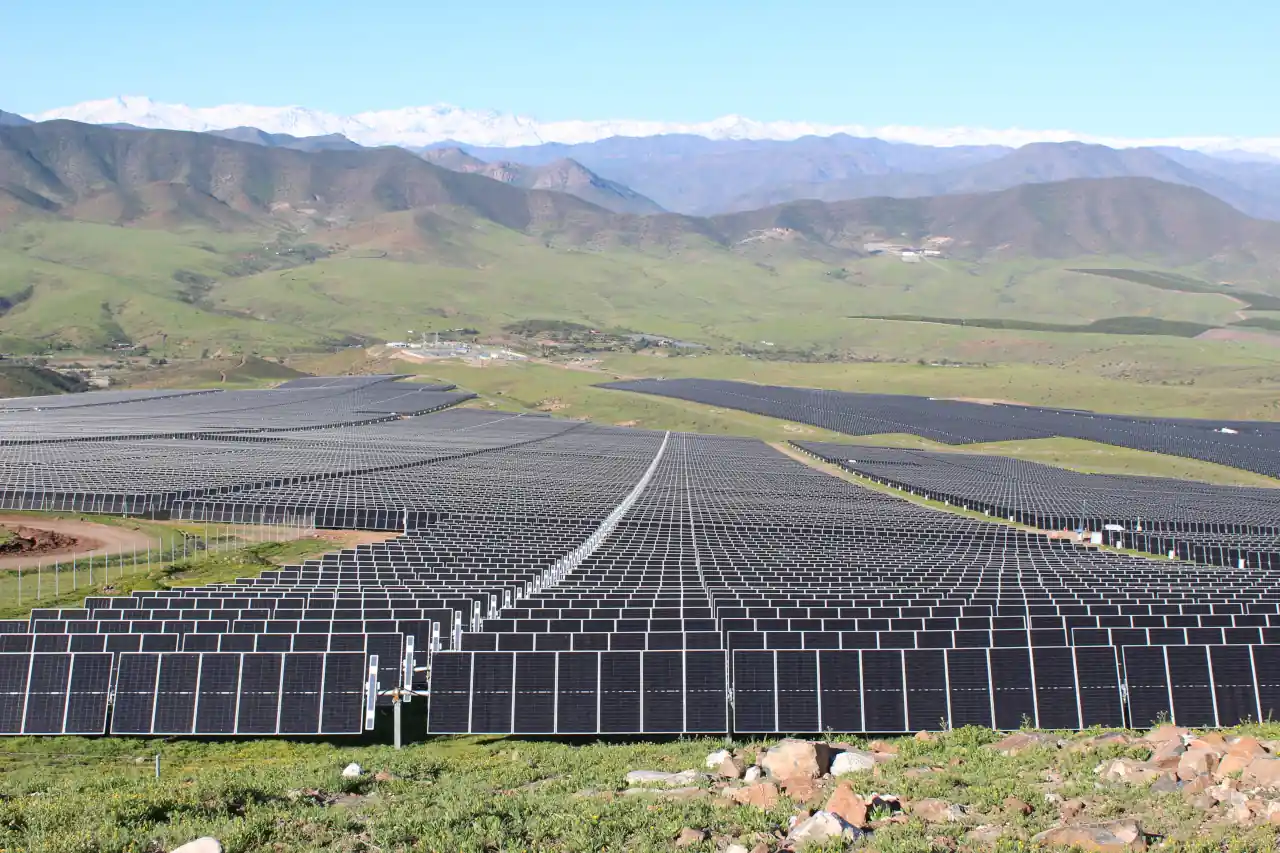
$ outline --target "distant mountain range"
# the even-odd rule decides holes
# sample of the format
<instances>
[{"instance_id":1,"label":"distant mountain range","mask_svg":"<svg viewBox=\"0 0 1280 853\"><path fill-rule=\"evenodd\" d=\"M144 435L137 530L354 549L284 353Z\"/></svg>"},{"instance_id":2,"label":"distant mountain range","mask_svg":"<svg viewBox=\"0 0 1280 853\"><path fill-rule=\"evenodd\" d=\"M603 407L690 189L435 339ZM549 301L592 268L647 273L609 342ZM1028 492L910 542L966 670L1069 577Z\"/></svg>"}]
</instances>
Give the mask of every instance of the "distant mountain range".
<instances>
[{"instance_id":1,"label":"distant mountain range","mask_svg":"<svg viewBox=\"0 0 1280 853\"><path fill-rule=\"evenodd\" d=\"M574 144L616 137L645 137L676 134L695 135L714 140L793 140L808 136L845 135L944 147L963 145L1018 147L1035 142L1084 141L1120 147L1163 145L1240 157L1280 157L1280 138L1199 137L1157 140L1091 136L1067 131L999 130L960 127L940 129L898 126L876 128L860 125L832 125L799 121L758 121L734 115L703 122L613 120L595 121L573 120L549 122L490 110L469 110L446 104L366 112L345 116L297 106L267 107L239 104L202 108L156 101L144 96L127 96L87 102L27 116L38 121L65 119L98 124L127 124L145 128L205 131L246 126L301 137L341 134L363 145L425 146L449 141L471 145L509 147L556 143Z\"/></svg>"},{"instance_id":2,"label":"distant mountain range","mask_svg":"<svg viewBox=\"0 0 1280 853\"><path fill-rule=\"evenodd\" d=\"M290 228L350 245L437 246L455 228L483 220L560 245L605 249L620 245L666 251L683 241L698 241L739 253L789 254L827 259L865 255L865 243L874 240L915 243L932 238L957 257L1122 255L1182 265L1208 262L1274 266L1280 254L1280 224L1251 218L1195 187L1143 178L1113 177L1028 184L997 192L900 199L877 198L837 202L800 201L707 218L661 213L645 216L616 213L564 192L546 189L592 179L571 160L539 169L513 168L498 181L486 175L509 167L481 162L456 149L440 149L428 155L449 169L399 148L305 150L186 132L121 130L63 121L0 127L0 224L32 217L60 217L164 229L196 224L227 230ZM623 191L605 184L601 193Z\"/></svg>"},{"instance_id":3,"label":"distant mountain range","mask_svg":"<svg viewBox=\"0 0 1280 853\"><path fill-rule=\"evenodd\" d=\"M438 107L364 114L345 118L294 108L223 107L201 110L132 98L87 103L36 117L66 114L125 130L157 125L189 129L260 145L304 151L357 150L365 143L395 142L448 169L481 174L523 188L563 191L615 212L644 214L670 211L699 216L745 211L800 200L838 201L876 197L909 198L1002 190L1026 184L1088 178L1145 177L1202 189L1250 216L1280 220L1280 161L1227 147L1239 140L1187 140L1214 148L1214 155L1175 146L1115 147L1076 141L1035 141L1018 148L995 144L935 146L850 135L815 126L710 123L691 127L697 133L666 133L675 125L576 123L548 134L543 126L524 118ZM510 141L548 136L591 139L575 144L555 142L513 146ZM423 146L413 142L442 138L499 139L498 147L439 141ZM737 136L786 136L816 129L825 133L783 139L729 138ZM0 126L29 122L12 113L0 113ZM604 132L660 135L617 135L596 139ZM216 122L258 122L215 127Z\"/></svg>"},{"instance_id":4,"label":"distant mountain range","mask_svg":"<svg viewBox=\"0 0 1280 853\"><path fill-rule=\"evenodd\" d=\"M650 199L619 183L603 178L569 157L534 166L508 161L486 162L456 147L443 147L424 150L421 156L427 161L454 171L483 175L492 179L528 189L544 189L567 193L612 211L622 213L649 214L662 212L663 208Z\"/></svg>"},{"instance_id":5,"label":"distant mountain range","mask_svg":"<svg viewBox=\"0 0 1280 853\"><path fill-rule=\"evenodd\" d=\"M1077 142L1035 143L1016 149L993 146L928 147L838 135L785 141L715 141L687 136L615 139L569 146L556 144L510 149L464 147L469 153L487 159L498 157L534 165L569 157L603 176L632 188L670 210L699 215L748 210L800 199L833 201L882 196L905 198L1000 190L1028 183L1104 177L1148 177L1203 189L1251 216L1280 219L1280 163L1229 160L1177 148L1114 148Z\"/></svg>"}]
</instances>

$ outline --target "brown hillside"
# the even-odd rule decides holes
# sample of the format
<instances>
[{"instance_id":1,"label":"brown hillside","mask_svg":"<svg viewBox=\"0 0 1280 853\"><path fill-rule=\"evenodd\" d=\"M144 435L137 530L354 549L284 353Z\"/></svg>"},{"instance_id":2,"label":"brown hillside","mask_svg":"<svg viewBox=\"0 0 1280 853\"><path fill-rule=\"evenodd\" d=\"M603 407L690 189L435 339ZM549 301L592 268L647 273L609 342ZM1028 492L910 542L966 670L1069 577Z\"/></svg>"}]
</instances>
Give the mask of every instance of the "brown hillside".
<instances>
[{"instance_id":1,"label":"brown hillside","mask_svg":"<svg viewBox=\"0 0 1280 853\"><path fill-rule=\"evenodd\" d=\"M165 131L121 131L64 121L0 128L0 187L12 200L0 206L13 214L51 212L72 218L114 223L165 226L196 222L234 230L252 224L300 223L339 227L402 210L444 210L461 217L481 217L520 231L556 230L564 219L607 216L607 212L568 195L538 191L527 191L485 178L441 169L400 148L307 152L243 143L205 134Z\"/></svg>"},{"instance_id":2,"label":"brown hillside","mask_svg":"<svg viewBox=\"0 0 1280 853\"><path fill-rule=\"evenodd\" d=\"M0 225L26 217L57 216L123 225L166 228L195 223L228 230L295 228L348 245L441 256L467 245L472 225L481 219L534 236L548 245L603 250L619 246L668 252L707 242L736 250L799 254L826 260L861 253L867 240L949 238L949 252L960 256L1015 255L1061 258L1103 253L1184 265L1206 261L1274 267L1280 255L1280 223L1252 219L1199 189L1142 178L1087 179L1023 185L999 192L908 199L872 198L838 202L800 201L748 212L705 218L663 213L645 216L614 213L578 197L586 187L615 194L626 187L596 187L594 174L569 160L522 172L519 179L555 189L528 188L436 166L405 150L392 148L308 152L228 140L213 135L167 131L119 130L60 121L0 128ZM475 166L445 153L454 166Z\"/></svg>"},{"instance_id":3,"label":"brown hillside","mask_svg":"<svg viewBox=\"0 0 1280 853\"><path fill-rule=\"evenodd\" d=\"M1157 258L1176 263L1192 263L1210 259L1244 263L1273 262L1280 256L1280 223L1252 219L1200 190L1144 178L1113 178L1024 185L1000 192L907 199L872 198L841 202L800 201L750 212L713 217L717 230L735 244L766 229L788 228L814 241L856 250L866 240L890 238L918 241L928 237L950 237L953 252L970 255L998 254L1068 257L1090 254L1110 254Z\"/></svg>"}]
</instances>

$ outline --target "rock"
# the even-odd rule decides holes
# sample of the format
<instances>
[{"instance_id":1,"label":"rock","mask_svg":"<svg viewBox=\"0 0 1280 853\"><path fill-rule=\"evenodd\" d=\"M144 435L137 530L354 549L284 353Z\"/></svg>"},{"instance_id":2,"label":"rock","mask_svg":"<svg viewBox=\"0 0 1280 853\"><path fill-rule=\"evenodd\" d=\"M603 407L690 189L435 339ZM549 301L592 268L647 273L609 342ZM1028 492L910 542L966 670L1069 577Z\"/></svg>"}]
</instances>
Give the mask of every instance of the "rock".
<instances>
[{"instance_id":1,"label":"rock","mask_svg":"<svg viewBox=\"0 0 1280 853\"><path fill-rule=\"evenodd\" d=\"M819 784L818 780L797 777L779 780L781 786L789 798L798 803L808 803L814 801L820 794Z\"/></svg>"},{"instance_id":2,"label":"rock","mask_svg":"<svg viewBox=\"0 0 1280 853\"><path fill-rule=\"evenodd\" d=\"M1064 826L1042 832L1033 837L1033 842L1045 846L1071 847L1095 853L1119 853L1123 851L1146 851L1148 846L1140 825L1135 819L1122 819L1105 824Z\"/></svg>"},{"instance_id":3,"label":"rock","mask_svg":"<svg viewBox=\"0 0 1280 853\"><path fill-rule=\"evenodd\" d=\"M859 828L866 828L869 809L867 804L862 796L854 792L851 786L847 783L841 783L832 794L824 809L836 815L852 826Z\"/></svg>"},{"instance_id":4,"label":"rock","mask_svg":"<svg viewBox=\"0 0 1280 853\"><path fill-rule=\"evenodd\" d=\"M694 786L674 788L631 788L622 792L623 796L631 797L642 796L650 796L685 800L706 798L710 795L706 788Z\"/></svg>"},{"instance_id":5,"label":"rock","mask_svg":"<svg viewBox=\"0 0 1280 853\"><path fill-rule=\"evenodd\" d=\"M850 825L838 816L826 811L820 811L797 823L790 831L787 838L793 848L800 849L811 844L822 844L836 839L847 840L857 840L863 836L863 832L857 828Z\"/></svg>"},{"instance_id":6,"label":"rock","mask_svg":"<svg viewBox=\"0 0 1280 853\"><path fill-rule=\"evenodd\" d=\"M936 850L955 851L958 846L956 840L947 836L939 835L930 838L930 844L932 849Z\"/></svg>"},{"instance_id":7,"label":"rock","mask_svg":"<svg viewBox=\"0 0 1280 853\"><path fill-rule=\"evenodd\" d=\"M1162 770L1176 770L1181 757L1187 750L1186 746L1179 740L1173 739L1156 743L1148 763Z\"/></svg>"},{"instance_id":8,"label":"rock","mask_svg":"<svg viewBox=\"0 0 1280 853\"><path fill-rule=\"evenodd\" d=\"M1126 734L1118 732L1110 732L1086 738L1073 744L1072 749L1077 751L1114 746L1128 746L1134 742L1134 738Z\"/></svg>"},{"instance_id":9,"label":"rock","mask_svg":"<svg viewBox=\"0 0 1280 853\"><path fill-rule=\"evenodd\" d=\"M670 788L682 788L697 784L706 778L695 770L688 770L677 773L644 770L630 771L625 778L629 787Z\"/></svg>"},{"instance_id":10,"label":"rock","mask_svg":"<svg viewBox=\"0 0 1280 853\"><path fill-rule=\"evenodd\" d=\"M728 798L742 805L750 805L765 810L773 809L779 801L780 795L778 786L771 782L762 782L738 788L728 789L725 793Z\"/></svg>"},{"instance_id":11,"label":"rock","mask_svg":"<svg viewBox=\"0 0 1280 853\"><path fill-rule=\"evenodd\" d=\"M899 751L897 746L881 740L874 740L868 746L868 751L884 755L896 755Z\"/></svg>"},{"instance_id":12,"label":"rock","mask_svg":"<svg viewBox=\"0 0 1280 853\"><path fill-rule=\"evenodd\" d=\"M1188 803L1193 807L1206 811L1213 808L1218 804L1212 797L1205 793L1198 793L1188 798Z\"/></svg>"},{"instance_id":13,"label":"rock","mask_svg":"<svg viewBox=\"0 0 1280 853\"><path fill-rule=\"evenodd\" d=\"M758 781L763 775L762 769L758 766L752 765L753 766L747 767L743 775L743 781L750 783Z\"/></svg>"},{"instance_id":14,"label":"rock","mask_svg":"<svg viewBox=\"0 0 1280 853\"><path fill-rule=\"evenodd\" d=\"M1220 757L1228 751L1229 745L1223 736L1215 731L1194 737L1187 745L1189 750L1205 750L1211 752Z\"/></svg>"},{"instance_id":15,"label":"rock","mask_svg":"<svg viewBox=\"0 0 1280 853\"><path fill-rule=\"evenodd\" d=\"M1068 820L1083 814L1087 807L1086 801L1077 798L1065 801L1062 805L1060 811L1063 818Z\"/></svg>"},{"instance_id":16,"label":"rock","mask_svg":"<svg viewBox=\"0 0 1280 853\"><path fill-rule=\"evenodd\" d=\"M1149 789L1153 794L1159 794L1172 793L1178 791L1180 787L1179 776L1171 772L1164 772L1152 784Z\"/></svg>"},{"instance_id":17,"label":"rock","mask_svg":"<svg viewBox=\"0 0 1280 853\"><path fill-rule=\"evenodd\" d=\"M1280 801L1268 801L1264 806L1260 813L1267 821L1273 825L1280 825Z\"/></svg>"},{"instance_id":18,"label":"rock","mask_svg":"<svg viewBox=\"0 0 1280 853\"><path fill-rule=\"evenodd\" d=\"M742 761L731 756L727 756L717 768L720 776L729 779L740 779L744 775L745 769Z\"/></svg>"},{"instance_id":19,"label":"rock","mask_svg":"<svg viewBox=\"0 0 1280 853\"><path fill-rule=\"evenodd\" d=\"M771 848L768 843L761 841L756 844L749 853L770 853Z\"/></svg>"},{"instance_id":20,"label":"rock","mask_svg":"<svg viewBox=\"0 0 1280 853\"><path fill-rule=\"evenodd\" d=\"M927 798L909 803L909 812L927 823L954 823L962 821L967 812L963 805L949 803L941 799Z\"/></svg>"},{"instance_id":21,"label":"rock","mask_svg":"<svg viewBox=\"0 0 1280 853\"><path fill-rule=\"evenodd\" d=\"M679 833L674 842L674 846L678 848L684 848L699 844L707 839L708 833L704 830L685 827Z\"/></svg>"},{"instance_id":22,"label":"rock","mask_svg":"<svg viewBox=\"0 0 1280 853\"><path fill-rule=\"evenodd\" d=\"M1280 759L1272 758L1255 758L1244 769L1241 775L1241 782L1250 787L1275 787L1280 786Z\"/></svg>"},{"instance_id":23,"label":"rock","mask_svg":"<svg viewBox=\"0 0 1280 853\"><path fill-rule=\"evenodd\" d=\"M1056 738L1041 733L1029 732L1015 732L998 741L987 746L1005 756L1014 756L1035 748L1046 747L1057 748L1058 742Z\"/></svg>"},{"instance_id":24,"label":"rock","mask_svg":"<svg viewBox=\"0 0 1280 853\"><path fill-rule=\"evenodd\" d=\"M356 779L362 776L363 772L361 766L357 763L350 763L342 770L341 775L343 779Z\"/></svg>"},{"instance_id":25,"label":"rock","mask_svg":"<svg viewBox=\"0 0 1280 853\"><path fill-rule=\"evenodd\" d=\"M723 853L749 853L748 848L743 845L736 843L731 843L724 849Z\"/></svg>"},{"instance_id":26,"label":"rock","mask_svg":"<svg viewBox=\"0 0 1280 853\"><path fill-rule=\"evenodd\" d=\"M1212 776L1204 775L1191 780L1186 781L1181 787L1184 795L1189 797L1203 792L1214 785L1215 781Z\"/></svg>"},{"instance_id":27,"label":"rock","mask_svg":"<svg viewBox=\"0 0 1280 853\"><path fill-rule=\"evenodd\" d=\"M1211 797L1217 803L1224 803L1243 802L1246 798L1233 785L1226 783L1222 783L1205 789L1204 793Z\"/></svg>"},{"instance_id":28,"label":"rock","mask_svg":"<svg viewBox=\"0 0 1280 853\"><path fill-rule=\"evenodd\" d=\"M1251 801L1245 798L1243 802L1239 802L1226 805L1225 817L1232 822L1241 825L1245 825L1251 823L1255 817L1254 803L1258 801Z\"/></svg>"},{"instance_id":29,"label":"rock","mask_svg":"<svg viewBox=\"0 0 1280 853\"><path fill-rule=\"evenodd\" d=\"M1226 751L1228 755L1244 755L1250 757L1267 757L1269 754L1262 744L1254 738L1247 736L1240 736L1232 739L1228 744Z\"/></svg>"},{"instance_id":30,"label":"rock","mask_svg":"<svg viewBox=\"0 0 1280 853\"><path fill-rule=\"evenodd\" d=\"M374 775L374 779L376 782L383 783L396 780L396 776L388 771L384 770L379 770Z\"/></svg>"},{"instance_id":31,"label":"rock","mask_svg":"<svg viewBox=\"0 0 1280 853\"><path fill-rule=\"evenodd\" d=\"M1003 836L1003 828L997 825L982 825L968 831L965 836L967 840L984 848L994 848L995 844Z\"/></svg>"},{"instance_id":32,"label":"rock","mask_svg":"<svg viewBox=\"0 0 1280 853\"><path fill-rule=\"evenodd\" d=\"M1003 806L1006 811L1010 813L1028 816L1032 814L1035 809L1028 803L1015 797L1006 797L1003 802Z\"/></svg>"},{"instance_id":33,"label":"rock","mask_svg":"<svg viewBox=\"0 0 1280 853\"><path fill-rule=\"evenodd\" d=\"M914 740L927 743L936 742L937 738L933 733L921 730L914 735Z\"/></svg>"},{"instance_id":34,"label":"rock","mask_svg":"<svg viewBox=\"0 0 1280 853\"><path fill-rule=\"evenodd\" d=\"M712 770L719 768L724 761L732 757L732 753L726 749L710 753L706 758L705 763L706 768Z\"/></svg>"},{"instance_id":35,"label":"rock","mask_svg":"<svg viewBox=\"0 0 1280 853\"><path fill-rule=\"evenodd\" d=\"M872 753L856 750L849 750L838 753L830 764L830 772L832 776L841 776L854 773L867 771L873 769L877 763L875 757Z\"/></svg>"},{"instance_id":36,"label":"rock","mask_svg":"<svg viewBox=\"0 0 1280 853\"><path fill-rule=\"evenodd\" d=\"M212 837L202 837L173 849L170 853L222 853L223 848L220 842L216 839Z\"/></svg>"},{"instance_id":37,"label":"rock","mask_svg":"<svg viewBox=\"0 0 1280 853\"><path fill-rule=\"evenodd\" d=\"M1205 748L1194 748L1186 751L1181 757L1177 766L1177 777L1185 782L1202 775L1211 774L1215 771L1219 763L1218 753Z\"/></svg>"},{"instance_id":38,"label":"rock","mask_svg":"<svg viewBox=\"0 0 1280 853\"><path fill-rule=\"evenodd\" d=\"M1060 806L1065 802L1063 796L1054 792L1044 793L1044 799L1046 804Z\"/></svg>"},{"instance_id":39,"label":"rock","mask_svg":"<svg viewBox=\"0 0 1280 853\"><path fill-rule=\"evenodd\" d=\"M1239 775L1250 764L1255 760L1255 756L1228 752L1219 762L1214 772L1215 777L1222 779Z\"/></svg>"},{"instance_id":40,"label":"rock","mask_svg":"<svg viewBox=\"0 0 1280 853\"><path fill-rule=\"evenodd\" d=\"M1095 772L1105 781L1122 782L1128 784L1147 784L1154 780L1159 774L1158 770L1145 763L1126 758L1119 758L1104 762L1095 768Z\"/></svg>"},{"instance_id":41,"label":"rock","mask_svg":"<svg viewBox=\"0 0 1280 853\"><path fill-rule=\"evenodd\" d=\"M820 742L813 742L795 739L786 739L767 751L759 763L770 776L780 779L791 779L800 778L815 779L827 772L831 765L828 745Z\"/></svg>"},{"instance_id":42,"label":"rock","mask_svg":"<svg viewBox=\"0 0 1280 853\"><path fill-rule=\"evenodd\" d=\"M1193 737L1189 729L1168 724L1164 724L1155 728L1142 738L1146 743L1157 744L1175 740L1183 743Z\"/></svg>"}]
</instances>

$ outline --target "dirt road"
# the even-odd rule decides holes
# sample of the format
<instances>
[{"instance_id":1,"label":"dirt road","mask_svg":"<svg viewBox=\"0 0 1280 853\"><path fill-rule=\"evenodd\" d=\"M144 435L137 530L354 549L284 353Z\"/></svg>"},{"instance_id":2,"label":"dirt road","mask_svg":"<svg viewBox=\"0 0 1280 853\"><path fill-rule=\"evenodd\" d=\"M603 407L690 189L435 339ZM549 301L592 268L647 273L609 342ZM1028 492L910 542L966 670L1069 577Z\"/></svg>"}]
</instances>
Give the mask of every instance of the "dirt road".
<instances>
[{"instance_id":1,"label":"dirt road","mask_svg":"<svg viewBox=\"0 0 1280 853\"><path fill-rule=\"evenodd\" d=\"M0 526L12 530L19 528L49 532L74 540L73 544L24 553L0 556L0 569L17 568L70 559L73 554L76 558L97 557L147 549L149 544L154 546L157 542L144 533L127 528L69 519L16 515L0 515Z\"/></svg>"}]
</instances>

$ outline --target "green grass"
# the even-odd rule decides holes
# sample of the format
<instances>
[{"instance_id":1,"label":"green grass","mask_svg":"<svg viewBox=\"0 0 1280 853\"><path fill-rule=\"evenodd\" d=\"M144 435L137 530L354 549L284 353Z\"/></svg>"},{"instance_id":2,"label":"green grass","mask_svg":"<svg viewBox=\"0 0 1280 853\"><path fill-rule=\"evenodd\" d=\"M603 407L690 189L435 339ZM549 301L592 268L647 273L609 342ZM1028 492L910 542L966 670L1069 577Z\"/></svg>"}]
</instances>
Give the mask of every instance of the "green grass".
<instances>
[{"instance_id":1,"label":"green grass","mask_svg":"<svg viewBox=\"0 0 1280 853\"><path fill-rule=\"evenodd\" d=\"M227 742L15 738L0 744L0 848L45 853L132 853L171 849L202 834L219 837L228 853L340 851L363 853L405 851L586 853L590 851L669 851L683 826L709 830L711 838L689 850L710 853L733 839L750 846L786 833L788 819L802 807L785 799L767 811L704 796L692 799L622 795L626 771L701 769L706 754L725 745L723 740L689 739L645 743L475 737L435 739L395 751L385 746L289 741ZM1025 839L1055 823L1058 810L1045 802L1045 793L1087 799L1086 822L1135 816L1146 832L1168 837L1168 849L1200 853L1272 849L1275 827L1240 828L1207 821L1178 794L1153 795L1142 788L1098 783L1093 768L1114 757L1146 758L1150 750L1141 744L1090 746L1084 740L1099 731L1064 736L1077 742L1062 751L1042 746L1008 758L986 747L1001 736L988 730L966 727L923 742L908 738L891 739L899 754L874 772L849 777L857 792L890 791L910 802L931 796L968 807L965 825L924 825L917 819L885 827L854 849L901 853L932 853L940 835L967 850L991 849L964 840L966 830L979 823L1001 825L1007 835L996 850L1027 850ZM1002 807L1007 796L1033 804L1032 815L1011 814ZM342 780L339 772L350 761L369 771L360 780ZM1275 724L1240 729L1265 739L1280 735ZM736 744L752 752L769 746L768 740ZM396 777L381 783L370 778L379 769ZM154 779L154 755L160 753L161 778Z\"/></svg>"},{"instance_id":2,"label":"green grass","mask_svg":"<svg viewBox=\"0 0 1280 853\"><path fill-rule=\"evenodd\" d=\"M197 230L167 232L71 222L27 222L0 233L0 297L30 294L0 318L0 336L34 349L52 343L93 350L119 334L173 356L198 356L202 351L283 353L324 347L352 335L398 340L408 332L471 326L488 335L530 318L549 318L604 328L624 328L701 342L723 350L767 340L790 350L857 356L866 344L866 326L842 318L851 315L914 315L1080 325L1112 317L1218 326L1232 322L1241 303L1214 293L1159 290L1148 284L1075 272L1082 260L1009 259L996 262L935 261L910 265L887 257L849 258L838 265L801 258L785 247L737 254L696 240L643 252L614 245L587 249L562 247L487 223L424 237L420 229L391 217L361 245L324 247L313 262L274 253L275 235L229 234ZM894 333L875 342L882 358L915 357ZM1088 258L1090 265L1121 266L1127 258Z\"/></svg>"},{"instance_id":3,"label":"green grass","mask_svg":"<svg viewBox=\"0 0 1280 853\"><path fill-rule=\"evenodd\" d=\"M957 446L937 443L909 434L865 436L844 436L839 443L913 448L943 453L992 455L1016 458L1090 474L1110 474L1159 477L1226 485L1272 488L1280 487L1280 480L1214 463L1113 446L1073 438L1053 438L972 444Z\"/></svg>"}]
</instances>

